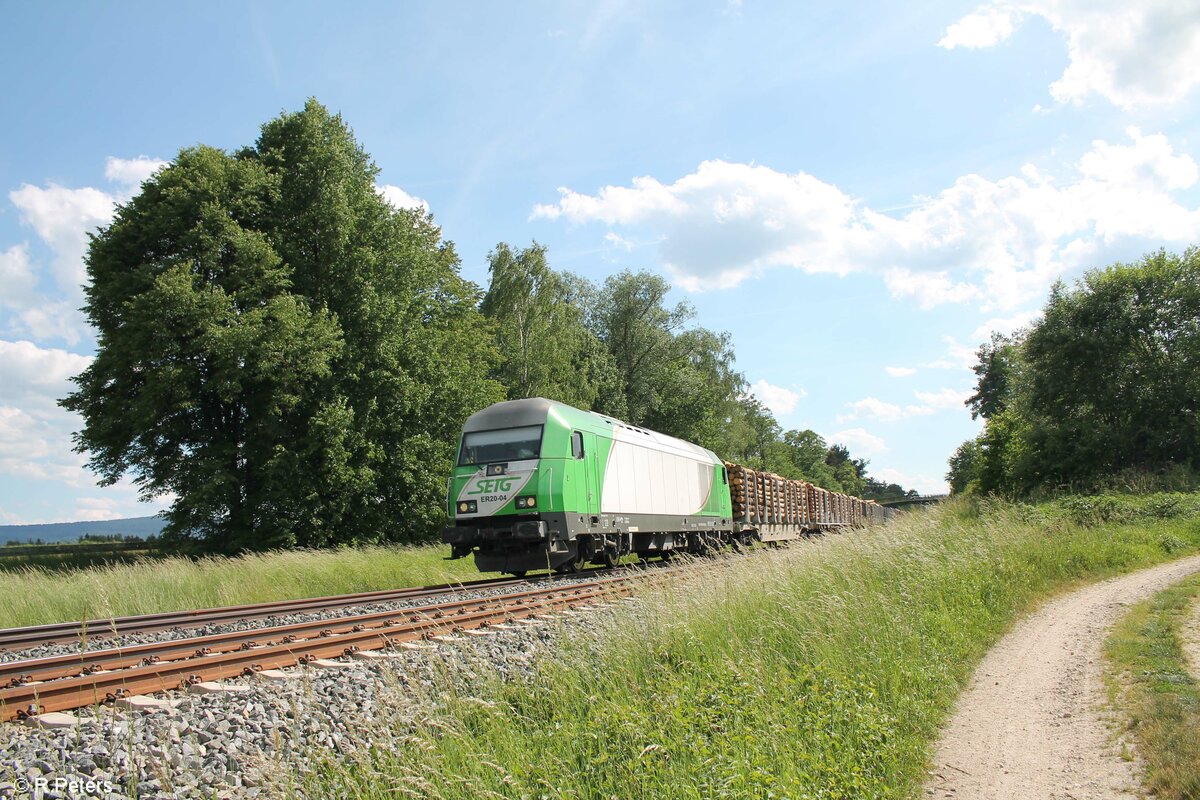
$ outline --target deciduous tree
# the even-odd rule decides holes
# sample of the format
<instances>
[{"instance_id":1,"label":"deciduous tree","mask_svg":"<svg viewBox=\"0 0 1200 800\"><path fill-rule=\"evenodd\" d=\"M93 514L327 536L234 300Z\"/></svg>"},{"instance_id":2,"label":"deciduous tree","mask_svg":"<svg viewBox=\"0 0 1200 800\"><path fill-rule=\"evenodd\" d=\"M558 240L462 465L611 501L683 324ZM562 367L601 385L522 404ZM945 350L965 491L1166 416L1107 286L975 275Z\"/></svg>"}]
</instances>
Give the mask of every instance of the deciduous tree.
<instances>
[{"instance_id":1,"label":"deciduous tree","mask_svg":"<svg viewBox=\"0 0 1200 800\"><path fill-rule=\"evenodd\" d=\"M485 377L495 356L490 334L476 308L481 293L457 274L458 258L428 216L388 206L375 191L376 168L339 118L311 100L301 112L284 114L264 126L256 145L233 154L205 147L187 149L155 176L90 243L86 313L98 332L98 354L63 405L82 414L85 426L75 440L105 484L130 474L144 495L173 494L167 532L229 550L351 541L404 540L428 535L440 520L444 482L461 422L471 412L500 397L500 387Z\"/></svg>"}]
</instances>

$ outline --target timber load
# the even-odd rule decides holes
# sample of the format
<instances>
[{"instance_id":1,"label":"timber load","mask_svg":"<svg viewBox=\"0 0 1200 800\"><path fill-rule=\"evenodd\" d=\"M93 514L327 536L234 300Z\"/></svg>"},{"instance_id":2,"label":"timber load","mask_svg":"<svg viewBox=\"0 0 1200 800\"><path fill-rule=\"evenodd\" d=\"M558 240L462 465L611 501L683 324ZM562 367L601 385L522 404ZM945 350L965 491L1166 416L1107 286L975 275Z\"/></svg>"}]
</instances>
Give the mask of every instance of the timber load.
<instances>
[{"instance_id":1,"label":"timber load","mask_svg":"<svg viewBox=\"0 0 1200 800\"><path fill-rule=\"evenodd\" d=\"M749 468L730 462L724 462L728 477L733 519L761 530L767 530L779 527L812 529L858 525L884 518L883 509L877 503L831 491L802 480L788 479L776 474Z\"/></svg>"}]
</instances>

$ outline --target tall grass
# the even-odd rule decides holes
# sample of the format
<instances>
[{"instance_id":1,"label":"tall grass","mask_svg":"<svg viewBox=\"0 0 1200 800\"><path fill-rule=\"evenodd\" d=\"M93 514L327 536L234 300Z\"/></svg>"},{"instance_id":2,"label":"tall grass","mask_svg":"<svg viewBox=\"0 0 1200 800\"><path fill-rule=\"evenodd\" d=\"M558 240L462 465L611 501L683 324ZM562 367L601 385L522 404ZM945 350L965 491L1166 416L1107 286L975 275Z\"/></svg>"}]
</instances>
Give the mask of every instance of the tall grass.
<instances>
[{"instance_id":1,"label":"tall grass","mask_svg":"<svg viewBox=\"0 0 1200 800\"><path fill-rule=\"evenodd\" d=\"M0 627L17 626L259 602L478 579L482 577L470 559L444 561L448 548L432 545L405 547L372 547L323 551L289 551L226 557L148 559L129 564L113 564L70 572L58 572L32 568L0 572Z\"/></svg>"},{"instance_id":2,"label":"tall grass","mask_svg":"<svg viewBox=\"0 0 1200 800\"><path fill-rule=\"evenodd\" d=\"M1200 797L1200 685L1189 670L1181 642L1181 628L1192 603L1200 596L1200 578L1192 578L1168 589L1131 609L1118 624L1106 645L1110 687L1138 742L1138 750L1147 766L1147 788L1157 796L1173 800L1189 800Z\"/></svg>"},{"instance_id":3,"label":"tall grass","mask_svg":"<svg viewBox=\"0 0 1200 800\"><path fill-rule=\"evenodd\" d=\"M1079 525L1060 507L951 504L933 512L911 514L888 527L833 536L785 551L749 555L727 570L697 570L670 586L645 593L640 610L598 616L588 634L569 636L553 659L543 659L530 680L502 680L472 666L469 681L451 674L431 692L415 724L410 701L382 699L374 721L355 726L358 738L345 754L311 753L319 768L296 778L289 790L309 797L786 798L910 797L918 794L929 747L974 665L1018 614L1046 596L1074 584L1167 559L1200 548L1200 528L1192 518L1152 519L1136 524Z\"/></svg>"}]
</instances>

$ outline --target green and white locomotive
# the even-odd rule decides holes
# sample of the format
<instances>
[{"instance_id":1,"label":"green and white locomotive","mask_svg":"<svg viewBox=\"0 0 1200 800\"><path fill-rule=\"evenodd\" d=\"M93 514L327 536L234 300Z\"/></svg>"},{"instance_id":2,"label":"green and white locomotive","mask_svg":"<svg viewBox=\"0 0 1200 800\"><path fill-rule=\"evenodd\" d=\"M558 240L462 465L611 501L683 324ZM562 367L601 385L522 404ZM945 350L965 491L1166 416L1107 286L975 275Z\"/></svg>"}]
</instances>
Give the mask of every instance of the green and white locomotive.
<instances>
[{"instance_id":1,"label":"green and white locomotive","mask_svg":"<svg viewBox=\"0 0 1200 800\"><path fill-rule=\"evenodd\" d=\"M535 569L575 570L589 563L611 564L630 551L646 557L684 550L701 551L721 542L733 530L727 469L717 455L702 447L540 397L501 402L472 415L465 424L447 498L451 523L443 531L443 541L451 545L453 558L474 554L479 570L520 574Z\"/></svg>"},{"instance_id":2,"label":"green and white locomotive","mask_svg":"<svg viewBox=\"0 0 1200 800\"><path fill-rule=\"evenodd\" d=\"M534 569L575 571L590 563L610 565L628 553L666 558L677 552L703 553L725 544L790 541L814 532L885 521L893 512L874 503L823 489L807 483L721 461L713 452L694 444L542 398L499 402L469 417L464 428L446 502L451 524L443 529L443 541L452 546L452 559L474 554L479 570L521 574Z\"/></svg>"}]
</instances>

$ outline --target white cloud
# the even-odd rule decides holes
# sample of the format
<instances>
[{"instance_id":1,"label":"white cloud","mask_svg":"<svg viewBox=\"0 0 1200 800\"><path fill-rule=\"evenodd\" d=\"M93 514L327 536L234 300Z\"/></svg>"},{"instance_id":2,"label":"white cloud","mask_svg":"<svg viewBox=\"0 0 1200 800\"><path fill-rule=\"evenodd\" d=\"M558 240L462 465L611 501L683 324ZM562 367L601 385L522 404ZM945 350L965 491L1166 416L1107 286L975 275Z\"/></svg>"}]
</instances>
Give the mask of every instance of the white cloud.
<instances>
[{"instance_id":1,"label":"white cloud","mask_svg":"<svg viewBox=\"0 0 1200 800\"><path fill-rule=\"evenodd\" d=\"M876 455L889 451L885 440L859 427L844 430L834 433L829 437L830 441L847 447L854 457L859 457Z\"/></svg>"},{"instance_id":2,"label":"white cloud","mask_svg":"<svg viewBox=\"0 0 1200 800\"><path fill-rule=\"evenodd\" d=\"M124 516L121 509L121 504L113 497L81 497L76 500L76 505L73 517L78 520L85 521L92 521L118 519Z\"/></svg>"},{"instance_id":3,"label":"white cloud","mask_svg":"<svg viewBox=\"0 0 1200 800\"><path fill-rule=\"evenodd\" d=\"M1014 32L1014 22L1020 18L1013 9L1000 6L984 6L949 26L945 35L937 44L941 47L951 49L958 47L975 48L989 47L1007 39Z\"/></svg>"},{"instance_id":4,"label":"white cloud","mask_svg":"<svg viewBox=\"0 0 1200 800\"><path fill-rule=\"evenodd\" d=\"M915 368L907 367L902 367L888 366L884 368L888 375L892 377L906 377L914 375L917 371Z\"/></svg>"},{"instance_id":5,"label":"white cloud","mask_svg":"<svg viewBox=\"0 0 1200 800\"><path fill-rule=\"evenodd\" d=\"M914 396L919 402L902 406L873 397L869 397L846 404L851 410L848 414L839 415L835 421L840 424L860 419L871 419L882 422L892 422L913 417L930 416L945 410L962 409L964 401L973 393L966 391L945 388L934 391L915 391Z\"/></svg>"},{"instance_id":6,"label":"white cloud","mask_svg":"<svg viewBox=\"0 0 1200 800\"><path fill-rule=\"evenodd\" d=\"M68 301L54 303L44 302L40 305L31 306L18 312L13 323L14 330L28 335L38 342L53 339L61 339L70 346L74 346L84 339L88 326L85 316L74 304Z\"/></svg>"},{"instance_id":7,"label":"white cloud","mask_svg":"<svg viewBox=\"0 0 1200 800\"><path fill-rule=\"evenodd\" d=\"M86 368L92 359L59 349L41 348L31 342L0 340L0 473L28 478L39 478L63 483L74 488L94 486L95 478L84 468L85 458L73 452L71 434L81 426L78 416L60 408L56 402L74 388L70 378Z\"/></svg>"},{"instance_id":8,"label":"white cloud","mask_svg":"<svg viewBox=\"0 0 1200 800\"><path fill-rule=\"evenodd\" d=\"M611 231L605 234L604 240L614 247L618 247L630 253L634 247L633 242Z\"/></svg>"},{"instance_id":9,"label":"white cloud","mask_svg":"<svg viewBox=\"0 0 1200 800\"><path fill-rule=\"evenodd\" d=\"M974 392L944 388L933 392L915 391L914 395L921 404L922 413L931 413L942 410L951 409L962 409L967 398L971 396Z\"/></svg>"},{"instance_id":10,"label":"white cloud","mask_svg":"<svg viewBox=\"0 0 1200 800\"><path fill-rule=\"evenodd\" d=\"M20 308L32 302L37 284L37 278L30 266L27 244L13 246L0 253L0 305L12 308Z\"/></svg>"},{"instance_id":11,"label":"white cloud","mask_svg":"<svg viewBox=\"0 0 1200 800\"><path fill-rule=\"evenodd\" d=\"M947 347L947 356L930 362L922 363L922 367L932 369L970 370L977 363L976 347L959 343L954 336L943 336L942 338Z\"/></svg>"},{"instance_id":12,"label":"white cloud","mask_svg":"<svg viewBox=\"0 0 1200 800\"><path fill-rule=\"evenodd\" d=\"M7 331L31 336L36 340L61 339L73 347L86 337L86 321L78 309L83 303L82 288L86 278L84 259L88 245L88 235L111 222L117 202L126 200L139 190L142 182L168 163L146 155L130 159L108 157L104 176L119 187L112 193L91 187L73 189L50 183L43 187L26 184L9 193L9 199L17 208L21 221L32 229L51 251L49 270L54 288L42 282L46 294L37 292L40 269L31 261L27 242L0 253L0 305L17 311L7 324Z\"/></svg>"},{"instance_id":13,"label":"white cloud","mask_svg":"<svg viewBox=\"0 0 1200 800\"><path fill-rule=\"evenodd\" d=\"M945 47L988 47L1007 39L1024 18L1040 17L1067 39L1068 67L1050 86L1051 95L1058 101L1078 104L1095 94L1122 108L1179 103L1200 83L1200 12L1194 0L1031 0L1021 1L998 0L982 6L950 26L939 45Z\"/></svg>"},{"instance_id":14,"label":"white cloud","mask_svg":"<svg viewBox=\"0 0 1200 800\"><path fill-rule=\"evenodd\" d=\"M978 287L968 284L954 281L943 271L932 273L915 272L905 268L893 268L887 270L883 276L892 298L914 297L921 308L927 310L941 304L952 303L960 303L979 297L981 292Z\"/></svg>"},{"instance_id":15,"label":"white cloud","mask_svg":"<svg viewBox=\"0 0 1200 800\"><path fill-rule=\"evenodd\" d=\"M994 180L966 174L934 197L920 197L917 207L897 219L877 212L837 188L805 173L785 174L763 166L709 160L668 186L651 177L634 178L629 187L604 186L593 196L563 188L558 203L535 206L530 218L584 223L593 222L646 234L635 238L657 241L659 261L682 288L691 291L731 287L774 266L790 266L810 272L846 273L860 270L880 275L894 297L911 299L925 309L944 303L976 302L985 310L1015 308L1042 294L1055 277L1095 260L1100 247L1124 241L1189 244L1200 238L1200 210L1183 205L1175 196L1200 182L1200 170L1189 154L1177 154L1165 136L1128 129L1128 143L1095 142L1062 184L1029 164L1017 175Z\"/></svg>"},{"instance_id":16,"label":"white cloud","mask_svg":"<svg viewBox=\"0 0 1200 800\"><path fill-rule=\"evenodd\" d=\"M91 357L78 355L61 349L42 348L29 341L12 341L0 340L0 404L8 404L16 402L27 403L32 399L38 400L39 406L53 407L56 399L63 396L73 388L70 378L84 370L91 362Z\"/></svg>"},{"instance_id":17,"label":"white cloud","mask_svg":"<svg viewBox=\"0 0 1200 800\"><path fill-rule=\"evenodd\" d=\"M395 208L417 210L425 214L429 214L429 204L423 199L411 195L398 186L387 184L378 184L375 191Z\"/></svg>"},{"instance_id":18,"label":"white cloud","mask_svg":"<svg viewBox=\"0 0 1200 800\"><path fill-rule=\"evenodd\" d=\"M135 191L159 169L165 166L168 162L143 155L130 159L123 159L115 157L109 157L106 161L105 176L109 181L122 185L130 191Z\"/></svg>"},{"instance_id":19,"label":"white cloud","mask_svg":"<svg viewBox=\"0 0 1200 800\"><path fill-rule=\"evenodd\" d=\"M782 387L773 385L761 378L750 387L753 395L775 415L780 416L792 413L798 403L807 393L802 389L795 391Z\"/></svg>"},{"instance_id":20,"label":"white cloud","mask_svg":"<svg viewBox=\"0 0 1200 800\"><path fill-rule=\"evenodd\" d=\"M971 334L971 340L977 342L984 342L989 340L993 332L1007 335L1027 326L1034 320L1040 316L1040 311L1030 310L1007 317L990 319L978 326Z\"/></svg>"},{"instance_id":21,"label":"white cloud","mask_svg":"<svg viewBox=\"0 0 1200 800\"><path fill-rule=\"evenodd\" d=\"M901 406L872 397L868 397L864 399L845 404L852 409L850 414L840 415L835 419L839 424L864 417L886 422L895 421L910 416Z\"/></svg>"},{"instance_id":22,"label":"white cloud","mask_svg":"<svg viewBox=\"0 0 1200 800\"><path fill-rule=\"evenodd\" d=\"M83 260L88 244L88 234L111 221L116 200L113 196L93 188L71 189L51 183L44 188L26 184L10 193L9 198L19 210L22 221L31 226L37 234L54 252L53 273L59 288L73 298L79 297L86 277Z\"/></svg>"}]
</instances>

